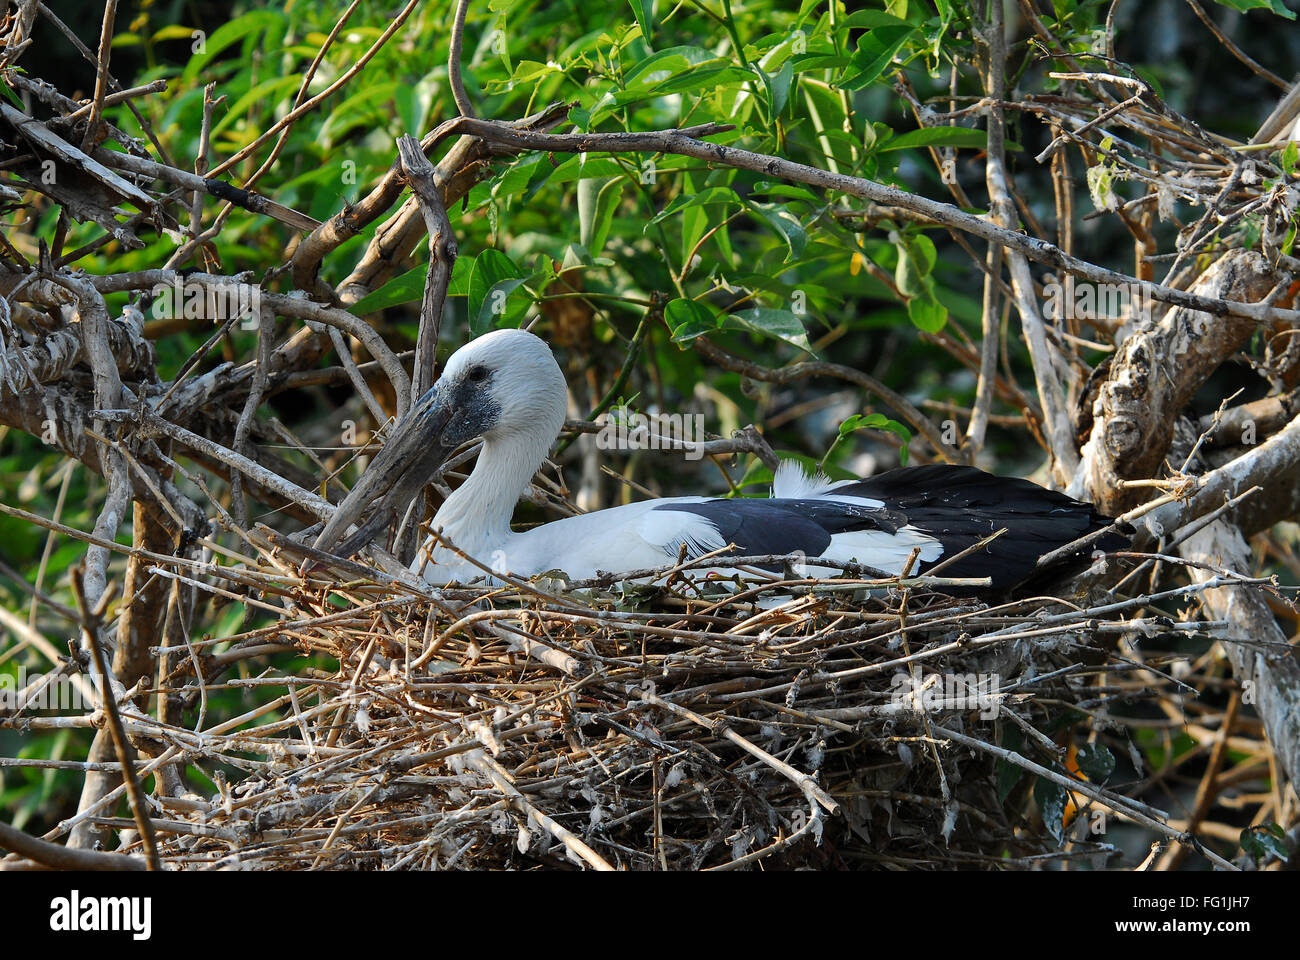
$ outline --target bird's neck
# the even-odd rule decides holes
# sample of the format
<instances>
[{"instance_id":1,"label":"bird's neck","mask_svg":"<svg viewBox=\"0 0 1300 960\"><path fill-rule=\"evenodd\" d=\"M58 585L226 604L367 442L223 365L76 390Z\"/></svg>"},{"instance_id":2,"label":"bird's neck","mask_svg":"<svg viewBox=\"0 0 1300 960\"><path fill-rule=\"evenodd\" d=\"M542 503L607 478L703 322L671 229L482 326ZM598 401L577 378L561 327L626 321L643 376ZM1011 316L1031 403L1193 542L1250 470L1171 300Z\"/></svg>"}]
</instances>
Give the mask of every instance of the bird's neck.
<instances>
[{"instance_id":1,"label":"bird's neck","mask_svg":"<svg viewBox=\"0 0 1300 960\"><path fill-rule=\"evenodd\" d=\"M483 563L493 564L492 551L503 549L512 536L510 521L516 504L549 450L553 435L515 433L485 439L474 469L469 478L446 499L435 515L432 526L456 547Z\"/></svg>"}]
</instances>

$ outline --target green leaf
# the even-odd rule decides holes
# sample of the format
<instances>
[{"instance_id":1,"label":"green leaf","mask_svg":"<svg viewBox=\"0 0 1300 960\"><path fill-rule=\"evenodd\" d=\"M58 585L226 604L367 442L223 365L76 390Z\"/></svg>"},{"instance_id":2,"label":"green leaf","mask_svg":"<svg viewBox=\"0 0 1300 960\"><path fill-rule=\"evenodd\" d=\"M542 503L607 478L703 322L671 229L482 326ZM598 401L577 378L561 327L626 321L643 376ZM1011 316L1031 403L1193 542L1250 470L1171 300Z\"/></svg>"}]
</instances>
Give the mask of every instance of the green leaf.
<instances>
[{"instance_id":1,"label":"green leaf","mask_svg":"<svg viewBox=\"0 0 1300 960\"><path fill-rule=\"evenodd\" d=\"M1280 160L1280 164L1286 177L1290 178L1296 169L1298 161L1300 161L1300 145L1298 145L1296 140L1290 140L1281 154Z\"/></svg>"},{"instance_id":2,"label":"green leaf","mask_svg":"<svg viewBox=\"0 0 1300 960\"><path fill-rule=\"evenodd\" d=\"M732 188L725 186L714 186L691 195L680 195L670 202L667 207L651 219L648 225L656 224L686 209L703 206L734 204L738 206L744 203Z\"/></svg>"},{"instance_id":3,"label":"green leaf","mask_svg":"<svg viewBox=\"0 0 1300 960\"><path fill-rule=\"evenodd\" d=\"M25 109L21 99L8 83L0 83L0 90L18 109Z\"/></svg>"},{"instance_id":4,"label":"green leaf","mask_svg":"<svg viewBox=\"0 0 1300 960\"><path fill-rule=\"evenodd\" d=\"M415 83L399 85L395 93L394 101L406 131L419 131L425 129L427 117L436 92L441 88L434 74L428 74Z\"/></svg>"},{"instance_id":5,"label":"green leaf","mask_svg":"<svg viewBox=\"0 0 1300 960\"><path fill-rule=\"evenodd\" d=\"M448 296L468 296L468 281L474 265L474 258L461 256L457 258L454 263L448 289Z\"/></svg>"},{"instance_id":6,"label":"green leaf","mask_svg":"<svg viewBox=\"0 0 1300 960\"><path fill-rule=\"evenodd\" d=\"M673 340L679 343L686 343L703 334L715 332L722 327L722 319L706 306L696 301L679 298L671 301L666 305L664 313L665 322L671 331Z\"/></svg>"},{"instance_id":7,"label":"green leaf","mask_svg":"<svg viewBox=\"0 0 1300 960\"><path fill-rule=\"evenodd\" d=\"M252 104L278 101L281 95L297 89L301 83L301 77L292 76L272 78L256 85L234 102L212 129L211 134L214 137L223 132L227 127L244 119L247 110ZM350 98L340 107L337 115L344 116L350 115L343 109L352 105L350 101L363 101L371 99L368 90L366 95L360 95ZM374 96L387 100L391 94L391 89L376 91Z\"/></svg>"},{"instance_id":8,"label":"green leaf","mask_svg":"<svg viewBox=\"0 0 1300 960\"><path fill-rule=\"evenodd\" d=\"M752 194L763 194L769 197L802 200L814 205L819 205L823 202L810 190L804 187L774 182L761 181L754 184L752 188Z\"/></svg>"},{"instance_id":9,"label":"green leaf","mask_svg":"<svg viewBox=\"0 0 1300 960\"><path fill-rule=\"evenodd\" d=\"M691 269L691 258L697 244L707 230L710 217L709 211L703 207L681 209L681 222L677 232L681 240L680 259L688 273ZM703 188L700 178L691 171L687 170L682 173L682 184L680 196L693 196L699 193Z\"/></svg>"},{"instance_id":10,"label":"green leaf","mask_svg":"<svg viewBox=\"0 0 1300 960\"><path fill-rule=\"evenodd\" d=\"M1270 857L1276 857L1284 862L1288 861L1290 853L1285 843L1285 831L1276 823L1270 822L1243 829L1240 835L1241 848L1259 865Z\"/></svg>"},{"instance_id":11,"label":"green leaf","mask_svg":"<svg viewBox=\"0 0 1300 960\"><path fill-rule=\"evenodd\" d=\"M505 302L511 292L524 282L523 274L510 258L500 251L489 247L476 257L468 280L468 311L471 335L477 336L493 327L493 316L503 316L505 312Z\"/></svg>"},{"instance_id":12,"label":"green leaf","mask_svg":"<svg viewBox=\"0 0 1300 960\"><path fill-rule=\"evenodd\" d=\"M1102 743L1086 743L1079 747L1076 753L1075 761L1080 770L1091 782L1104 783L1114 771L1116 766L1116 761L1110 750Z\"/></svg>"},{"instance_id":13,"label":"green leaf","mask_svg":"<svg viewBox=\"0 0 1300 960\"><path fill-rule=\"evenodd\" d=\"M490 81L485 87L486 91L490 93L498 93L507 92L522 84L535 84L548 77L561 72L557 64L530 60L521 60L516 65L510 77L504 80L499 79Z\"/></svg>"},{"instance_id":14,"label":"green leaf","mask_svg":"<svg viewBox=\"0 0 1300 960\"><path fill-rule=\"evenodd\" d=\"M879 27L888 26L904 26L908 25L906 21L882 10L863 9L855 11L840 21L839 26L841 30L860 29L874 30Z\"/></svg>"},{"instance_id":15,"label":"green leaf","mask_svg":"<svg viewBox=\"0 0 1300 960\"><path fill-rule=\"evenodd\" d=\"M865 429L874 429L885 430L895 434L901 439L900 457L902 465L907 465L911 432L906 426L879 413L870 414L854 414L840 424L837 439L841 440L854 432Z\"/></svg>"},{"instance_id":16,"label":"green leaf","mask_svg":"<svg viewBox=\"0 0 1300 960\"><path fill-rule=\"evenodd\" d=\"M790 311L760 307L729 314L718 315L707 306L696 301L678 298L669 302L665 308L665 321L672 332L673 340L678 343L686 343L699 336L725 329L740 329L762 336L774 337L792 344L807 352L811 352L803 324L799 317Z\"/></svg>"},{"instance_id":17,"label":"green leaf","mask_svg":"<svg viewBox=\"0 0 1300 960\"><path fill-rule=\"evenodd\" d=\"M652 47L652 40L651 31L653 12L653 0L630 0L631 7L639 25L645 42L648 47Z\"/></svg>"},{"instance_id":18,"label":"green leaf","mask_svg":"<svg viewBox=\"0 0 1300 960\"><path fill-rule=\"evenodd\" d=\"M886 152L917 147L943 146L982 149L987 147L987 134L985 130L956 126L934 126L911 131L899 135L876 147L877 152Z\"/></svg>"},{"instance_id":19,"label":"green leaf","mask_svg":"<svg viewBox=\"0 0 1300 960\"><path fill-rule=\"evenodd\" d=\"M626 90L654 88L671 78L692 72L703 67L719 69L732 66L731 61L701 47L684 45L668 48L652 54L639 62L626 72L623 79Z\"/></svg>"},{"instance_id":20,"label":"green leaf","mask_svg":"<svg viewBox=\"0 0 1300 960\"><path fill-rule=\"evenodd\" d=\"M677 46L654 53L632 67L624 76L625 90L606 92L591 108L588 125L592 127L621 107L642 100L664 97L669 94L715 89L730 81L752 79L750 72L737 66L730 60L701 47Z\"/></svg>"},{"instance_id":21,"label":"green leaf","mask_svg":"<svg viewBox=\"0 0 1300 960\"><path fill-rule=\"evenodd\" d=\"M664 81L654 87L655 96L704 90L713 90L731 81L752 79L752 75L748 71L730 64L719 66L697 67L680 76Z\"/></svg>"},{"instance_id":22,"label":"green leaf","mask_svg":"<svg viewBox=\"0 0 1300 960\"><path fill-rule=\"evenodd\" d=\"M924 257L918 247L905 239L897 244L898 258L895 270L895 284L903 295L909 297L918 297L929 293L929 286L926 282L928 273L928 266Z\"/></svg>"},{"instance_id":23,"label":"green leaf","mask_svg":"<svg viewBox=\"0 0 1300 960\"><path fill-rule=\"evenodd\" d=\"M739 325L758 334L779 338L807 352L812 352L807 339L807 333L799 316L788 310L758 307L727 315L727 326Z\"/></svg>"},{"instance_id":24,"label":"green leaf","mask_svg":"<svg viewBox=\"0 0 1300 960\"><path fill-rule=\"evenodd\" d=\"M1116 210L1120 202L1114 190L1114 168L1107 156L1113 145L1113 138L1106 137L1099 143L1100 162L1086 169L1086 180L1092 202L1095 208L1100 211Z\"/></svg>"},{"instance_id":25,"label":"green leaf","mask_svg":"<svg viewBox=\"0 0 1300 960\"><path fill-rule=\"evenodd\" d=\"M938 257L933 243L925 234L917 233L900 237L895 246L897 257L895 269L895 284L901 294L908 298L907 305L909 317L915 326L927 332L937 332L947 322L948 310L936 297L931 273Z\"/></svg>"},{"instance_id":26,"label":"green leaf","mask_svg":"<svg viewBox=\"0 0 1300 960\"><path fill-rule=\"evenodd\" d=\"M517 325L505 323L505 319L507 315L506 304L511 293L526 281L523 277L509 277L494 283L486 292L478 311L470 316L470 332L473 337L479 336L496 326Z\"/></svg>"},{"instance_id":27,"label":"green leaf","mask_svg":"<svg viewBox=\"0 0 1300 960\"><path fill-rule=\"evenodd\" d=\"M948 311L932 294L914 297L908 302L908 315L914 325L920 330L931 333L936 333L947 323Z\"/></svg>"},{"instance_id":28,"label":"green leaf","mask_svg":"<svg viewBox=\"0 0 1300 960\"><path fill-rule=\"evenodd\" d=\"M787 264L803 255L807 240L807 234L798 218L783 206L775 204L764 204L750 201L749 207L782 236L788 246Z\"/></svg>"},{"instance_id":29,"label":"green leaf","mask_svg":"<svg viewBox=\"0 0 1300 960\"><path fill-rule=\"evenodd\" d=\"M599 256L605 244L616 212L622 200L626 181L620 178L607 181L600 189L597 198L588 253L593 257Z\"/></svg>"},{"instance_id":30,"label":"green leaf","mask_svg":"<svg viewBox=\"0 0 1300 960\"><path fill-rule=\"evenodd\" d=\"M544 180L546 174L550 169L550 165L544 162L542 155L538 154L522 158L511 165L500 178L496 180L491 189L492 196L499 200L509 200L518 195L525 194L537 180Z\"/></svg>"},{"instance_id":31,"label":"green leaf","mask_svg":"<svg viewBox=\"0 0 1300 960\"><path fill-rule=\"evenodd\" d=\"M794 73L792 65L787 61L776 74L765 74L770 97L770 116L774 118L780 115L784 110L787 103Z\"/></svg>"},{"instance_id":32,"label":"green leaf","mask_svg":"<svg viewBox=\"0 0 1300 960\"><path fill-rule=\"evenodd\" d=\"M1296 13L1288 9L1282 0L1216 0L1219 4L1242 12L1246 12L1255 9L1266 9L1281 17L1291 20L1296 19Z\"/></svg>"},{"instance_id":33,"label":"green leaf","mask_svg":"<svg viewBox=\"0 0 1300 960\"><path fill-rule=\"evenodd\" d=\"M880 77L907 41L916 33L916 28L899 20L896 25L881 26L864 35L858 42L857 50L846 73L850 75L840 84L845 90L854 91L864 88Z\"/></svg>"},{"instance_id":34,"label":"green leaf","mask_svg":"<svg viewBox=\"0 0 1300 960\"><path fill-rule=\"evenodd\" d=\"M1064 838L1064 816L1068 800L1068 791L1058 783L1039 777L1035 783L1033 793L1045 826L1049 833L1060 843Z\"/></svg>"},{"instance_id":35,"label":"green leaf","mask_svg":"<svg viewBox=\"0 0 1300 960\"><path fill-rule=\"evenodd\" d=\"M787 62L792 65L795 73L801 73L813 70L834 69L850 66L852 62L851 58L829 52L820 52L792 56Z\"/></svg>"},{"instance_id":36,"label":"green leaf","mask_svg":"<svg viewBox=\"0 0 1300 960\"><path fill-rule=\"evenodd\" d=\"M614 159L607 157L596 157L589 154L576 154L555 166L547 179L549 183L562 184L586 178L601 178L625 175L625 169Z\"/></svg>"},{"instance_id":37,"label":"green leaf","mask_svg":"<svg viewBox=\"0 0 1300 960\"><path fill-rule=\"evenodd\" d=\"M186 66L182 78L182 85L192 85L201 70L226 48L251 34L265 32L283 19L281 14L265 10L254 10L221 25L204 40L204 53L195 55Z\"/></svg>"},{"instance_id":38,"label":"green leaf","mask_svg":"<svg viewBox=\"0 0 1300 960\"><path fill-rule=\"evenodd\" d=\"M348 310L355 315L360 316L409 302L421 300L428 272L428 264L426 263L392 278L378 289L350 306Z\"/></svg>"}]
</instances>

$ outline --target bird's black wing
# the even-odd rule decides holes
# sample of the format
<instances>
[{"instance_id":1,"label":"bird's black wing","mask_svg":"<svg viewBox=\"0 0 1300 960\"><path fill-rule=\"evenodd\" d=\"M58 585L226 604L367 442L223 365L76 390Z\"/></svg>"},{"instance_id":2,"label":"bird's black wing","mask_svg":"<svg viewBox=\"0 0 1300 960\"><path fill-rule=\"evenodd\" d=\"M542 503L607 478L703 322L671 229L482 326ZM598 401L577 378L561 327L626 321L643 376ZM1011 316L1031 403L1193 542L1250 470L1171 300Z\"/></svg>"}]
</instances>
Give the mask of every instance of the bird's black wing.
<instances>
[{"instance_id":1,"label":"bird's black wing","mask_svg":"<svg viewBox=\"0 0 1300 960\"><path fill-rule=\"evenodd\" d=\"M994 476L971 466L926 465L897 469L836 488L833 494L872 498L905 515L909 523L943 543L944 553L938 560L922 566L923 571L1004 528L1007 533L943 570L945 576L992 577L994 589L1007 589L1043 572L1037 569L1039 557L1113 523L1090 505L1020 478ZM1065 565L1076 564L1095 550L1119 550L1128 544L1131 528L1124 527L1105 535L1076 556L1062 559Z\"/></svg>"},{"instance_id":2,"label":"bird's black wing","mask_svg":"<svg viewBox=\"0 0 1300 960\"><path fill-rule=\"evenodd\" d=\"M907 522L905 517L888 509L821 499L718 498L695 503L671 503L659 505L654 509L691 513L708 519L717 529L724 542L736 544L741 555L788 555L800 552L811 559L822 556L834 535L859 530L880 530L892 534Z\"/></svg>"}]
</instances>

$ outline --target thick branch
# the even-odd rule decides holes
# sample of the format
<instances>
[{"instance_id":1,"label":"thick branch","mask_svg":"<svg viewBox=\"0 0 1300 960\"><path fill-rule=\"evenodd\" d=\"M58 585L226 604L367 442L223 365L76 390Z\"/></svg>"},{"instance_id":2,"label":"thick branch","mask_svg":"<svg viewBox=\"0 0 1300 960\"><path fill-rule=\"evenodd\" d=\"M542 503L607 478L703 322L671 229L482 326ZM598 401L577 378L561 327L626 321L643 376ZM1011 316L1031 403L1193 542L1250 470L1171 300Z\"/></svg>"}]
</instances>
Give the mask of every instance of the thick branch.
<instances>
[{"instance_id":1,"label":"thick branch","mask_svg":"<svg viewBox=\"0 0 1300 960\"><path fill-rule=\"evenodd\" d=\"M1050 242L1007 229L958 208L867 179L834 173L767 155L695 139L693 130L621 133L546 134L530 132L479 119L459 118L443 123L432 135L434 142L456 134L469 134L517 148L570 153L599 152L658 152L675 154L746 170L836 192L885 205L894 205L1023 254L1027 259L1099 284L1123 286L1151 300L1202 311L1217 317L1232 316L1262 321L1276 318L1300 323L1300 311L1265 304L1208 297L1139 279L1068 255Z\"/></svg>"},{"instance_id":2,"label":"thick branch","mask_svg":"<svg viewBox=\"0 0 1300 960\"><path fill-rule=\"evenodd\" d=\"M423 294L412 384L412 400L422 396L433 384L441 322L452 270L458 251L454 234L435 177L435 170L412 137L404 136L398 140L400 162L413 192L418 199L428 232L431 261ZM466 3L462 0L458 14L462 18Z\"/></svg>"},{"instance_id":3,"label":"thick branch","mask_svg":"<svg viewBox=\"0 0 1300 960\"><path fill-rule=\"evenodd\" d=\"M0 845L37 863L57 869L102 871L111 870L143 871L148 868L141 857L72 849L31 836L7 824L0 823ZM4 869L8 864L0 864L0 869Z\"/></svg>"},{"instance_id":4,"label":"thick branch","mask_svg":"<svg viewBox=\"0 0 1300 960\"><path fill-rule=\"evenodd\" d=\"M1171 442L1177 417L1206 379L1254 333L1257 324L1249 318L1228 317L1218 321L1199 311L1174 308L1158 323L1132 334L1112 359L1105 382L1100 387L1092 409L1093 425L1076 482L1103 511L1115 515L1137 505L1143 490L1124 486L1123 480L1152 478L1160 468ZM1262 255L1247 251L1233 251L1216 262L1193 286L1201 294L1231 299L1260 300L1277 279Z\"/></svg>"},{"instance_id":5,"label":"thick branch","mask_svg":"<svg viewBox=\"0 0 1300 960\"><path fill-rule=\"evenodd\" d=\"M1220 641L1233 667L1233 673L1243 689L1243 699L1254 707L1263 721L1268 738L1284 774L1295 790L1300 776L1300 662L1258 587L1244 585L1212 588L1201 594L1209 619L1230 621L1232 638ZM1248 576L1253 562L1250 547L1237 529L1220 518L1189 538L1178 550L1186 560L1223 567ZM1193 582L1202 583L1214 576L1213 572L1194 565L1188 569Z\"/></svg>"}]
</instances>

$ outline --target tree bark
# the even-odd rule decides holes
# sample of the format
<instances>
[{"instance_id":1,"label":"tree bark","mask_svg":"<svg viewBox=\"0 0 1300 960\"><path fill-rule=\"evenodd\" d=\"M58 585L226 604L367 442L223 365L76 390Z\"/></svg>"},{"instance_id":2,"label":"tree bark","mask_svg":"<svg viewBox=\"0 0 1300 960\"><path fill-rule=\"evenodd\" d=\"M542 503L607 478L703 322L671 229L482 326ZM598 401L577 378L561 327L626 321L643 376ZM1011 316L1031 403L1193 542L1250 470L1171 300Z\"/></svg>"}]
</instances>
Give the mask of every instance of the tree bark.
<instances>
[{"instance_id":1,"label":"tree bark","mask_svg":"<svg viewBox=\"0 0 1300 960\"><path fill-rule=\"evenodd\" d=\"M154 658L149 651L150 646L156 644L160 635L170 581L156 577L151 584L145 568L149 561L133 556L128 562L124 587L124 605L118 628L118 642L111 666L114 674L127 689L154 672ZM156 553L171 553L174 545L166 530L150 519L143 504L138 501L134 503L133 524L133 546ZM93 805L122 783L121 771L92 770L86 774L78 809L83 810ZM112 835L110 830L100 828L87 820L74 826L67 842L67 846L82 849L106 848ZM114 763L117 758L110 731L105 727L96 732L87 760L98 763ZM143 708L143 696L136 703Z\"/></svg>"},{"instance_id":2,"label":"tree bark","mask_svg":"<svg viewBox=\"0 0 1300 960\"><path fill-rule=\"evenodd\" d=\"M1220 641L1242 688L1243 702L1254 707L1262 720L1283 772L1295 791L1300 773L1300 660L1256 586L1225 586L1203 592L1202 602L1212 618L1229 621L1231 638ZM1211 564L1249 576L1252 558L1247 542L1235 527L1219 518L1179 546L1179 553L1188 560ZM1191 579L1200 584L1215 576L1209 570L1190 568Z\"/></svg>"},{"instance_id":3,"label":"tree bark","mask_svg":"<svg viewBox=\"0 0 1300 960\"><path fill-rule=\"evenodd\" d=\"M1121 481L1151 478L1157 474L1172 441L1176 419L1207 378L1251 337L1258 325L1254 320L1229 316L1218 317L1183 307L1174 307L1157 323L1140 328L1125 340L1111 362L1106 381L1099 386L1091 412L1091 429L1072 491L1080 485L1102 512L1117 516L1138 505L1150 493L1147 489L1126 487ZM1216 261L1191 288L1198 295L1255 302L1264 298L1276 281L1276 274L1259 253L1236 250Z\"/></svg>"}]
</instances>

